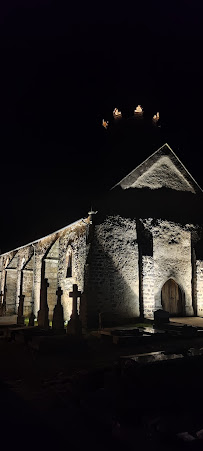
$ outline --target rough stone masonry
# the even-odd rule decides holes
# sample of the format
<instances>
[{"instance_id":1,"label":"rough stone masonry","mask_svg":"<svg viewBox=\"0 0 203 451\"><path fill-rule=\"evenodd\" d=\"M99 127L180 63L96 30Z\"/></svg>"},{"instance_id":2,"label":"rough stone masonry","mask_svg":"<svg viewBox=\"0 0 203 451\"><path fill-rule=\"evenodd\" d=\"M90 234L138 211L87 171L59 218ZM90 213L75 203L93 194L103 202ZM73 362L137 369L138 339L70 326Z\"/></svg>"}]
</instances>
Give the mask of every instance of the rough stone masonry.
<instances>
[{"instance_id":1,"label":"rough stone masonry","mask_svg":"<svg viewBox=\"0 0 203 451\"><path fill-rule=\"evenodd\" d=\"M63 292L61 299L66 322L70 319L72 302L69 293L75 283L82 294L78 311L84 328L98 326L99 314L106 318L127 321L138 316L152 318L155 310L161 308L169 311L171 315L196 315L203 316L203 250L201 210L202 206L202 190L169 146L165 144L122 180L109 192L109 196L100 205L97 213L92 212L85 218L80 219L64 228L43 238L6 253L0 256L1 286L1 301L6 307L6 315L12 315L18 311L19 295L24 295L24 316L28 318L33 311L36 318L40 307L40 290L44 279L48 280L47 298L50 320L57 301L56 290L60 286Z\"/></svg>"}]
</instances>

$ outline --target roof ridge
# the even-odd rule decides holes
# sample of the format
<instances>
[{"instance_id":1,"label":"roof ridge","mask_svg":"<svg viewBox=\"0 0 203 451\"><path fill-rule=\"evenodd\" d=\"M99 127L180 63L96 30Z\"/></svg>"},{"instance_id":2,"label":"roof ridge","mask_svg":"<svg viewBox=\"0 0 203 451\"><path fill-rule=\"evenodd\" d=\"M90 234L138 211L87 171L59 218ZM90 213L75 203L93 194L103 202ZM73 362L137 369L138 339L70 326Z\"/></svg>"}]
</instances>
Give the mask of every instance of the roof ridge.
<instances>
[{"instance_id":1,"label":"roof ridge","mask_svg":"<svg viewBox=\"0 0 203 451\"><path fill-rule=\"evenodd\" d=\"M137 166L130 172L125 176L117 183L109 190L111 190L121 183L124 179L131 175L132 173L146 162L154 155L164 147L166 146L175 154L167 143L165 143L150 155L142 162Z\"/></svg>"}]
</instances>

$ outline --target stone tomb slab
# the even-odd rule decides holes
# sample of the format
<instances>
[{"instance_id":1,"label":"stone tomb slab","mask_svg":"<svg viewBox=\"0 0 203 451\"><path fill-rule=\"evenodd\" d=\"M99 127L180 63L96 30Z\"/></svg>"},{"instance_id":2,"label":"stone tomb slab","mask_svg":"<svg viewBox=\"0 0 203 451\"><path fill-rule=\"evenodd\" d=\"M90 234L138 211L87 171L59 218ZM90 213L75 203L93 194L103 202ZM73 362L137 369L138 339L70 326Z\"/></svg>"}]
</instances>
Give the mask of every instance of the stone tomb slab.
<instances>
[{"instance_id":1,"label":"stone tomb slab","mask_svg":"<svg viewBox=\"0 0 203 451\"><path fill-rule=\"evenodd\" d=\"M121 328L103 329L98 332L99 336L103 338L112 338L112 342L115 344L124 345L129 345L133 343L143 343L147 342L148 343L150 339L154 341L161 338L159 336L166 337L167 340L168 335L167 331L162 330L158 329L154 329L150 327L138 327L136 328L128 327Z\"/></svg>"},{"instance_id":2,"label":"stone tomb slab","mask_svg":"<svg viewBox=\"0 0 203 451\"><path fill-rule=\"evenodd\" d=\"M162 341L174 340L178 337L187 338L194 338L203 336L203 330L197 328L189 325L182 324L164 323L161 328L155 327L135 327L125 326L127 327L101 329L98 333L99 337L111 340L114 344L121 345L129 345L134 343L138 344L143 343L149 343L149 341L156 342L161 340Z\"/></svg>"},{"instance_id":3,"label":"stone tomb slab","mask_svg":"<svg viewBox=\"0 0 203 451\"><path fill-rule=\"evenodd\" d=\"M146 353L133 355L127 356L122 356L120 357L121 363L122 365L122 361L127 361L139 364L140 365L144 365L165 361L179 359L181 359L185 356L181 353L174 353L168 354L163 351L158 351L156 352Z\"/></svg>"},{"instance_id":4,"label":"stone tomb slab","mask_svg":"<svg viewBox=\"0 0 203 451\"><path fill-rule=\"evenodd\" d=\"M143 327L143 330L145 334L155 335L156 334L160 335L161 334L166 334L166 331L161 329L159 329L155 327L145 326L147 327ZM141 327L140 329L142 329Z\"/></svg>"},{"instance_id":5,"label":"stone tomb slab","mask_svg":"<svg viewBox=\"0 0 203 451\"><path fill-rule=\"evenodd\" d=\"M121 366L127 362L131 363L130 362L141 365L145 365L150 364L179 359L177 360L195 357L203 356L203 348L188 348L181 351L182 350L160 351L153 352L147 353L140 353L133 355L125 356L121 356L120 359Z\"/></svg>"}]
</instances>

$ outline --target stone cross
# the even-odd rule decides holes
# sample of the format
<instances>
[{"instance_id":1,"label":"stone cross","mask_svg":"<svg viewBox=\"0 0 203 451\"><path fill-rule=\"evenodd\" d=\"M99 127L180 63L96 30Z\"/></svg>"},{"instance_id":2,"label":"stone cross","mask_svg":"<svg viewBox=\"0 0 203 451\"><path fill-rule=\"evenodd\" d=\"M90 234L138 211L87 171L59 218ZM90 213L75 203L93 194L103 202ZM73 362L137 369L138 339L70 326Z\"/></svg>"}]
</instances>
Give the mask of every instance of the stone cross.
<instances>
[{"instance_id":1,"label":"stone cross","mask_svg":"<svg viewBox=\"0 0 203 451\"><path fill-rule=\"evenodd\" d=\"M73 291L69 293L69 297L71 297L73 298L72 307L72 312L71 317L68 323L67 328L67 334L77 335L78 336L82 336L82 325L78 314L77 307L77 301L78 297L81 297L81 291L78 290L78 288L77 284L74 284L73 287Z\"/></svg>"},{"instance_id":2,"label":"stone cross","mask_svg":"<svg viewBox=\"0 0 203 451\"><path fill-rule=\"evenodd\" d=\"M24 318L23 314L24 306L24 301L25 295L21 294L18 296L19 298L18 315L17 320L17 324L21 326L24 326Z\"/></svg>"},{"instance_id":3,"label":"stone cross","mask_svg":"<svg viewBox=\"0 0 203 451\"><path fill-rule=\"evenodd\" d=\"M52 327L55 332L58 333L64 333L64 322L63 307L61 303L61 296L63 295L63 291L60 287L59 286L56 292L57 298L57 303L54 308L53 315Z\"/></svg>"},{"instance_id":4,"label":"stone cross","mask_svg":"<svg viewBox=\"0 0 203 451\"><path fill-rule=\"evenodd\" d=\"M75 318L78 316L77 305L77 301L78 297L81 297L81 291L78 290L78 288L77 284L73 284L73 291L69 293L69 297L71 297L73 298L72 307L72 317Z\"/></svg>"}]
</instances>

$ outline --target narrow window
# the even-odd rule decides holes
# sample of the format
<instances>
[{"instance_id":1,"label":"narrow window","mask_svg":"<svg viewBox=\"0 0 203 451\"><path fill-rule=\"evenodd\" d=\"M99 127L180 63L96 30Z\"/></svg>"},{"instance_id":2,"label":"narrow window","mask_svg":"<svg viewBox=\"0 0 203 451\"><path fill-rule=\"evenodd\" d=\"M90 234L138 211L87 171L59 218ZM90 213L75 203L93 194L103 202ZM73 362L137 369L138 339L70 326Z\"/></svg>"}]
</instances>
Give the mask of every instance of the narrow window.
<instances>
[{"instance_id":1,"label":"narrow window","mask_svg":"<svg viewBox=\"0 0 203 451\"><path fill-rule=\"evenodd\" d=\"M66 278L68 278L72 277L72 253L70 253L68 257L68 261L67 270Z\"/></svg>"}]
</instances>

